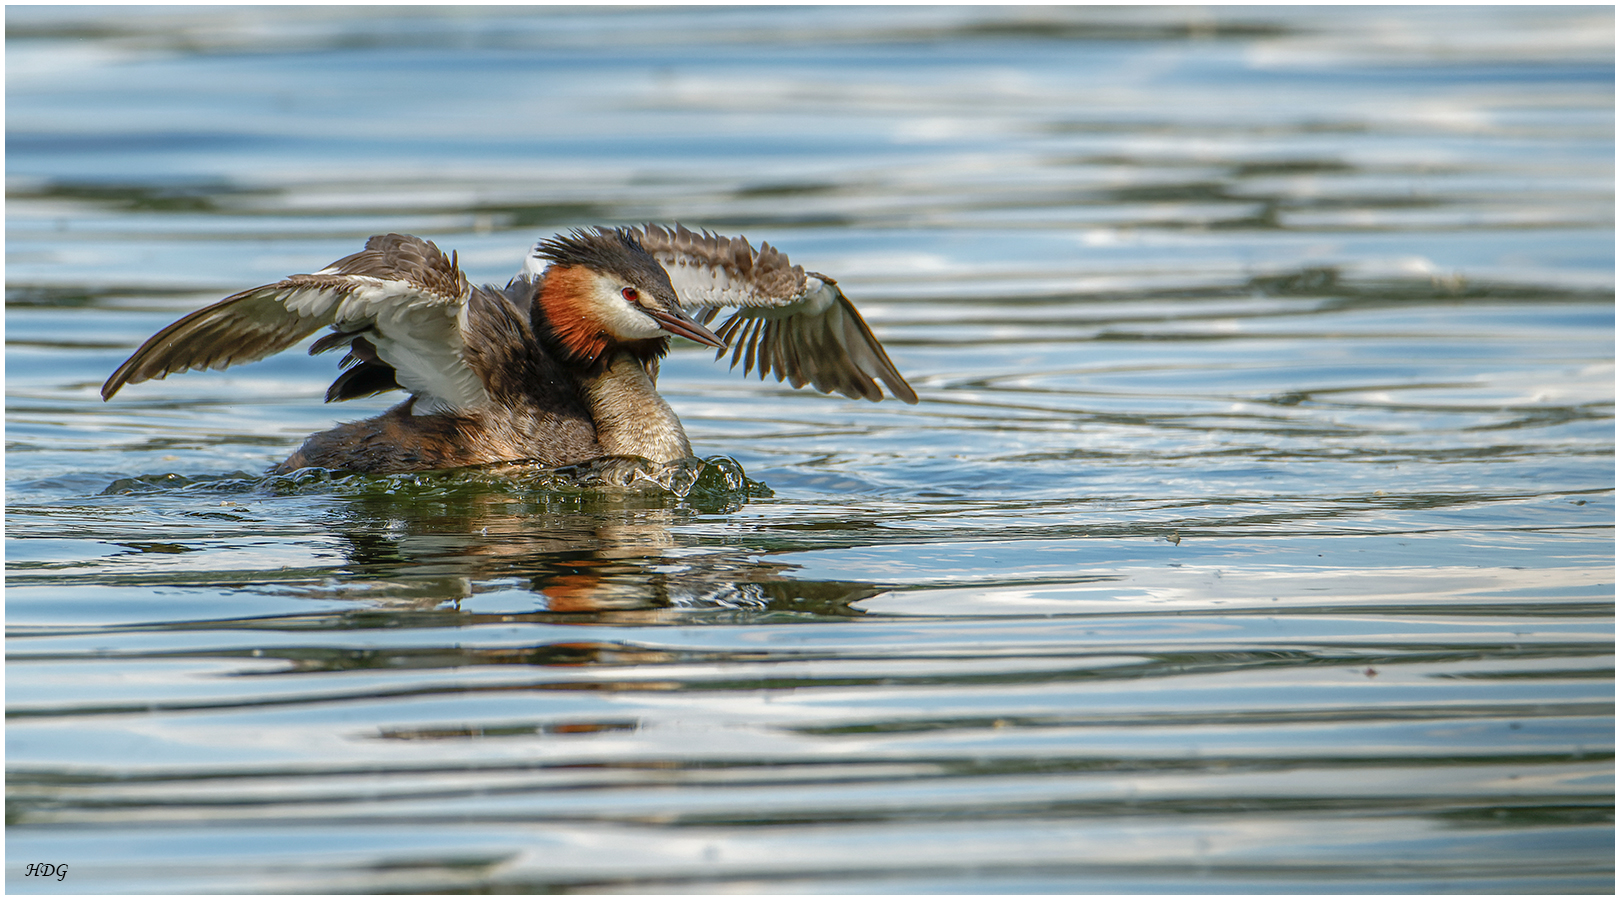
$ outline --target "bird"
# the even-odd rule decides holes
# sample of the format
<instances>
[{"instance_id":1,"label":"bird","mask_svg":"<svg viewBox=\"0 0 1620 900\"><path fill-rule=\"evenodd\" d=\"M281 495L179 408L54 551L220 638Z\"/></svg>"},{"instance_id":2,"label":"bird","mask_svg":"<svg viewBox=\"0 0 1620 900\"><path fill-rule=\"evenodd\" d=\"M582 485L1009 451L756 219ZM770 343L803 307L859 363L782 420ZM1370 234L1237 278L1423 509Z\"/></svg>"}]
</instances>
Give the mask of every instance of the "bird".
<instances>
[{"instance_id":1,"label":"bird","mask_svg":"<svg viewBox=\"0 0 1620 900\"><path fill-rule=\"evenodd\" d=\"M578 228L537 242L505 288L470 283L457 261L428 240L399 232L371 236L363 249L318 270L237 293L181 318L146 341L103 384L102 399L109 400L124 386L188 370L217 369L270 357L327 328L308 348L311 355L348 347L325 400L332 403L402 389L410 396L380 415L318 432L270 472L283 475L308 467L378 475L521 461L555 469L609 457L637 457L662 464L694 455L678 416L656 390L659 365L675 335L731 355L731 367L824 392L877 401L884 392L912 405L918 398L833 277L804 270L767 243L675 226L648 225ZM737 310L713 331L709 327L721 308Z\"/></svg>"}]
</instances>

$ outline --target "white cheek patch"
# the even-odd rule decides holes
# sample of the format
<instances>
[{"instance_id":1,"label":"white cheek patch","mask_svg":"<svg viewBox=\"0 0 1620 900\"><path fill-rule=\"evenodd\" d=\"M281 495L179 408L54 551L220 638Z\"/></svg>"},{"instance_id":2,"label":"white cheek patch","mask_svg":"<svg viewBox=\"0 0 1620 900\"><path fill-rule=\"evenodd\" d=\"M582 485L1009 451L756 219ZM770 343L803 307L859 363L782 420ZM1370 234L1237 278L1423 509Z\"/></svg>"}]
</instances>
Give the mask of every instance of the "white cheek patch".
<instances>
[{"instance_id":1,"label":"white cheek patch","mask_svg":"<svg viewBox=\"0 0 1620 900\"><path fill-rule=\"evenodd\" d=\"M667 334L657 321L620 295L621 285L607 279L597 278L591 306L598 313L603 329L617 340L639 340L658 337Z\"/></svg>"}]
</instances>

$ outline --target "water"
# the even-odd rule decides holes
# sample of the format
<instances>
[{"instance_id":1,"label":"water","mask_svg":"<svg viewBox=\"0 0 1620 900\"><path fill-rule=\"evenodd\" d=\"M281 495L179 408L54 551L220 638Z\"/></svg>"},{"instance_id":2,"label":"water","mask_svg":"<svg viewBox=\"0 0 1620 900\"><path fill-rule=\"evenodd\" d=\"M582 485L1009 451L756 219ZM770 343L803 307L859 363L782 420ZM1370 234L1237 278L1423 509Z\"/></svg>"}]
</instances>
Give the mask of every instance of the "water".
<instances>
[{"instance_id":1,"label":"water","mask_svg":"<svg viewBox=\"0 0 1620 900\"><path fill-rule=\"evenodd\" d=\"M503 890L664 891L1611 891L1613 887L1613 17L1610 9L450 9L7 9L7 889L20 892ZM320 403L332 362L292 352L252 366L135 385L103 405L98 386L144 337L200 304L350 254L373 232L412 231L455 250L473 278L505 282L532 240L577 225L652 220L747 234L841 280L924 401L871 405L739 378L690 345L673 352L660 381L702 456L729 456L767 490L746 491L721 461L696 492L569 490L535 472L264 478L306 434L393 402ZM69 865L64 879L27 876L26 862Z\"/></svg>"}]
</instances>

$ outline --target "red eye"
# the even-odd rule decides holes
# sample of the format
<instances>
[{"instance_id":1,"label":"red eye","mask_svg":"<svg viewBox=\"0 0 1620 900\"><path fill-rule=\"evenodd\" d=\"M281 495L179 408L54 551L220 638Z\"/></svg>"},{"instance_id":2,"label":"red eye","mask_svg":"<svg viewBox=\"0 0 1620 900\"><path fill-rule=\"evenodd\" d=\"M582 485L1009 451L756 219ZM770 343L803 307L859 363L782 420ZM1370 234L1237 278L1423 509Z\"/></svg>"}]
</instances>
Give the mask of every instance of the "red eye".
<instances>
[{"instance_id":1,"label":"red eye","mask_svg":"<svg viewBox=\"0 0 1620 900\"><path fill-rule=\"evenodd\" d=\"M634 288L630 287L626 287L621 290L621 296L626 300L632 302L637 302L639 297L638 291Z\"/></svg>"}]
</instances>

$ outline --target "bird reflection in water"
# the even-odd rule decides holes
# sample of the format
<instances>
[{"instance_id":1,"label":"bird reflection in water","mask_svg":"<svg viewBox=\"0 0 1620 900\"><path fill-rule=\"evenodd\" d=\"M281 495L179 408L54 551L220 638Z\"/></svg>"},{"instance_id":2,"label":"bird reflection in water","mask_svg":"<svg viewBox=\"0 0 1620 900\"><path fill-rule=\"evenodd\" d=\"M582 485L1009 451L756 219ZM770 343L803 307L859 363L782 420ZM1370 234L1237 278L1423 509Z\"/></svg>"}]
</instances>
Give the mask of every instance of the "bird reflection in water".
<instances>
[{"instance_id":1,"label":"bird reflection in water","mask_svg":"<svg viewBox=\"0 0 1620 900\"><path fill-rule=\"evenodd\" d=\"M731 459L717 458L707 462L695 488L680 498L646 484L609 490L559 491L525 477L517 465L453 477L393 476L369 480L377 487L347 496L336 530L344 542L350 577L305 595L366 601L371 610L424 611L447 605L461 623L570 620L586 614L606 623L646 623L759 614L850 617L862 614L850 605L884 591L878 585L844 582L807 582L791 577L795 565L769 561L771 552L752 548L685 550L698 542L682 538L681 529L741 508L748 490L760 490ZM511 611L481 612L471 598L516 590L533 594L521 602L497 601Z\"/></svg>"}]
</instances>

